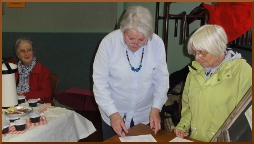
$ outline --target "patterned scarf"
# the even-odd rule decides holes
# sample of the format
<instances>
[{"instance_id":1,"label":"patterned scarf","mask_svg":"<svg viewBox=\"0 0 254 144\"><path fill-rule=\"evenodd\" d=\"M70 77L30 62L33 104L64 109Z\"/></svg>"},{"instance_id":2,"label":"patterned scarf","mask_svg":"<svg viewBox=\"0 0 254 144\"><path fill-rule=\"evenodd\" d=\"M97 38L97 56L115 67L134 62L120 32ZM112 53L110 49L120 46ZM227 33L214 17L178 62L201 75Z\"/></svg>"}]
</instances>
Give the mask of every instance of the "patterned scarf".
<instances>
[{"instance_id":1,"label":"patterned scarf","mask_svg":"<svg viewBox=\"0 0 254 144\"><path fill-rule=\"evenodd\" d=\"M18 62L18 66L19 78L19 82L17 86L17 93L23 93L28 92L30 91L29 82L29 76L36 63L36 57L34 57L30 65L28 66L23 65L21 61Z\"/></svg>"}]
</instances>

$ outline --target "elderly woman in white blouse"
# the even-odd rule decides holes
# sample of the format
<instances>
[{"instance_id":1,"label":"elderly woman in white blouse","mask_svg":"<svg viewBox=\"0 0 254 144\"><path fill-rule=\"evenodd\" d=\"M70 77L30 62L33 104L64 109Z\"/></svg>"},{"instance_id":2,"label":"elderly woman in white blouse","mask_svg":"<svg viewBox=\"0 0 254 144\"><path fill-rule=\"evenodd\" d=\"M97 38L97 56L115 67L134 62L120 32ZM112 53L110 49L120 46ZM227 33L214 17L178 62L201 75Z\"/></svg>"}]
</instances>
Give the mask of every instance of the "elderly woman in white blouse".
<instances>
[{"instance_id":1,"label":"elderly woman in white blouse","mask_svg":"<svg viewBox=\"0 0 254 144\"><path fill-rule=\"evenodd\" d=\"M167 91L169 87L169 75L166 60L165 48L162 39L153 32L153 19L148 9L140 6L132 6L127 9L122 18L120 25L120 29L114 31L105 36L101 42L98 50L96 54L93 66L93 79L94 83L93 90L97 104L98 104L102 119L103 139L107 139L116 134L122 137L125 137L125 133L128 133L128 128L129 128L140 123L150 125L150 127L156 134L161 128L160 110L167 100Z\"/></svg>"}]
</instances>

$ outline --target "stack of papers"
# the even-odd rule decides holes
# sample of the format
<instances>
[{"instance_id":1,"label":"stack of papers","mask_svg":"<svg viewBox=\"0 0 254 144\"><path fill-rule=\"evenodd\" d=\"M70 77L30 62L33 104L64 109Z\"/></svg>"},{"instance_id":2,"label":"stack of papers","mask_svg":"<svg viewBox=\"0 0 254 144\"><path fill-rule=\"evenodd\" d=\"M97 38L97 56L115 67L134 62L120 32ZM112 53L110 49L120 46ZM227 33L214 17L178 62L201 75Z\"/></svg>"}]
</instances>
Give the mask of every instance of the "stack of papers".
<instances>
[{"instance_id":1,"label":"stack of papers","mask_svg":"<svg viewBox=\"0 0 254 144\"><path fill-rule=\"evenodd\" d=\"M147 134L147 135L131 136L127 136L123 138L121 137L119 137L119 138L121 142L157 142L151 134Z\"/></svg>"}]
</instances>

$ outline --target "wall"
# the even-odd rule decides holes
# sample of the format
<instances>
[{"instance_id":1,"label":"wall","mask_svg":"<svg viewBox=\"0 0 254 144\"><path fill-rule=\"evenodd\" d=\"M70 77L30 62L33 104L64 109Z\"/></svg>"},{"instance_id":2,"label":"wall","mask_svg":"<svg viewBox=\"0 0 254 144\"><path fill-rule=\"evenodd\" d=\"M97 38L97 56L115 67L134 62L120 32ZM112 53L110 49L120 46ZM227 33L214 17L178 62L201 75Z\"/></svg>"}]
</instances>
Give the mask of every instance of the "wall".
<instances>
[{"instance_id":1,"label":"wall","mask_svg":"<svg viewBox=\"0 0 254 144\"><path fill-rule=\"evenodd\" d=\"M91 89L92 83L92 67L93 59L99 43L104 36L113 30L117 21L120 17L123 11L130 6L135 5L140 5L148 8L155 19L156 2L135 2L99 3L77 2L79 3L70 2L66 3L60 2L55 3L51 2L36 2L34 3L26 3L26 8L7 8L4 2L3 7L4 15L2 15L2 25L3 35L2 56L5 57L14 56L11 49L16 39L22 36L27 36L33 38L36 48L36 55L39 61L46 66L53 72L59 74L60 80L59 91L67 89L71 87L77 87L87 89ZM167 54L168 58L167 62L169 71L171 73L181 69L190 62L193 58L187 54L185 45L179 45L179 37L175 37L173 36L174 20L169 21L169 37L168 50ZM178 14L185 10L188 13L202 2L177 2L171 4L170 13L174 14ZM190 33L199 27L200 23L198 21L190 24ZM251 52L244 52L244 56L251 64ZM162 20L159 23L159 36L162 36ZM161 1L160 15L163 15L163 6ZM180 33L178 29L178 36Z\"/></svg>"},{"instance_id":2,"label":"wall","mask_svg":"<svg viewBox=\"0 0 254 144\"><path fill-rule=\"evenodd\" d=\"M117 11L116 7L116 3L112 2L99 3L87 2L33 2L25 2L25 8L7 8L5 3L3 3L3 9L2 22L3 32L73 32L79 32L77 33L86 32L108 32L114 28L116 21L116 15Z\"/></svg>"},{"instance_id":3,"label":"wall","mask_svg":"<svg viewBox=\"0 0 254 144\"><path fill-rule=\"evenodd\" d=\"M20 37L30 37L33 39L35 46L35 54L38 61L47 66L50 71L59 75L60 77L59 87L59 91L75 87L87 89L91 89L92 81L92 65L93 61L98 45L100 41L107 33L43 33L7 32L3 32L3 43L2 56L6 58L10 56L15 57L11 49L13 42Z\"/></svg>"},{"instance_id":4,"label":"wall","mask_svg":"<svg viewBox=\"0 0 254 144\"><path fill-rule=\"evenodd\" d=\"M59 75L60 76L59 91L75 87L87 89L92 89L92 64L99 43L103 37L114 29L116 22L116 3L111 2L101 3L97 3L79 2L75 3L67 2L69 3L61 2L26 2L25 8L7 8L5 3L3 3L2 28L2 57L6 58L11 56L15 57L12 48L15 41L20 37L30 37L34 41L35 47L35 54L38 60L43 64L48 67L50 71Z\"/></svg>"}]
</instances>

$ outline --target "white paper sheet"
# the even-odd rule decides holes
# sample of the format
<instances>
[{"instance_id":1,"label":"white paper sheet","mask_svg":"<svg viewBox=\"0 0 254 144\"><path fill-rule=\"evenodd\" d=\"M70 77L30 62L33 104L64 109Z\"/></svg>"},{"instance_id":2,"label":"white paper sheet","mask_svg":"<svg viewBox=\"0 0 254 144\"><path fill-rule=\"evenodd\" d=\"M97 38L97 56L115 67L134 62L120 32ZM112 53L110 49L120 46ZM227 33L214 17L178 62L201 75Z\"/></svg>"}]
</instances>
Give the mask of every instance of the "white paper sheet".
<instances>
[{"instance_id":1,"label":"white paper sheet","mask_svg":"<svg viewBox=\"0 0 254 144\"><path fill-rule=\"evenodd\" d=\"M251 129L252 131L252 104L245 113L245 115L247 119Z\"/></svg>"},{"instance_id":2,"label":"white paper sheet","mask_svg":"<svg viewBox=\"0 0 254 144\"><path fill-rule=\"evenodd\" d=\"M168 142L194 142L186 139L184 139L177 137L176 137L170 141Z\"/></svg>"},{"instance_id":3,"label":"white paper sheet","mask_svg":"<svg viewBox=\"0 0 254 144\"><path fill-rule=\"evenodd\" d=\"M123 137L125 138L119 137L119 138L121 142L157 142L151 134L146 134L148 135L143 135L133 136L129 136Z\"/></svg>"}]
</instances>

